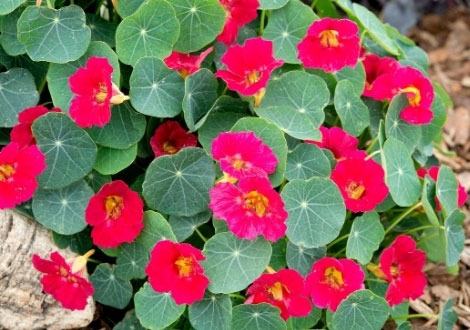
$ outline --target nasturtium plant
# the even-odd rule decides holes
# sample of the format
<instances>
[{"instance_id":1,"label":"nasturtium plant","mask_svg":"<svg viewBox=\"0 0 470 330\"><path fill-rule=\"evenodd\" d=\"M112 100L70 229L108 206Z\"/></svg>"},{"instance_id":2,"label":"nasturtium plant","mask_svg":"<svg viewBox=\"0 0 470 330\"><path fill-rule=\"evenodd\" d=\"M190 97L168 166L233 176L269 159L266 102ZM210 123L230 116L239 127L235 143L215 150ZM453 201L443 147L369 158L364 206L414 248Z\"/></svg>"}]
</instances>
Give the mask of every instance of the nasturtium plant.
<instances>
[{"instance_id":1,"label":"nasturtium plant","mask_svg":"<svg viewBox=\"0 0 470 330\"><path fill-rule=\"evenodd\" d=\"M83 310L92 299L104 307L99 312L118 329L257 329L290 330L318 328L380 330L387 321L394 321L400 329L410 329L408 301L421 297L427 284L424 266L427 260L445 263L450 273L456 274L465 239L462 227L467 194L448 166L439 166L436 144L440 142L447 109L452 103L443 88L429 80L427 54L395 29L382 23L370 10L349 0L302 1L298 0L132 0L46 1L2 0L0 6L0 207L27 211L39 223L51 231L58 249L68 248L81 255L67 261L60 251L33 257L32 264L41 274L43 289L67 309ZM457 319L449 299L438 319L438 329L450 330Z\"/></svg>"}]
</instances>

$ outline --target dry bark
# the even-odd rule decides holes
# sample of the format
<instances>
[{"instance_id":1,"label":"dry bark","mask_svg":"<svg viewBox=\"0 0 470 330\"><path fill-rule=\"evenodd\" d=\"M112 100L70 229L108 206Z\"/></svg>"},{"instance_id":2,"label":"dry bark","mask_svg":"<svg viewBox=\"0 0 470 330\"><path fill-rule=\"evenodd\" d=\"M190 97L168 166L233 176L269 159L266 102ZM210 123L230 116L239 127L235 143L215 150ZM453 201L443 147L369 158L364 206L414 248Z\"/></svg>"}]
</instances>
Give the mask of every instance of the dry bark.
<instances>
[{"instance_id":1,"label":"dry bark","mask_svg":"<svg viewBox=\"0 0 470 330\"><path fill-rule=\"evenodd\" d=\"M50 232L34 221L11 211L0 211L0 330L9 329L21 330L42 329L68 329L86 326L92 321L95 309L94 300L90 297L87 308L82 311L70 311L65 309L49 295L44 293L39 282L40 274L32 267L31 260L33 254L38 254L43 257L49 256L50 252L57 250L52 240ZM67 259L75 257L74 253L68 250L61 250L61 254Z\"/></svg>"}]
</instances>

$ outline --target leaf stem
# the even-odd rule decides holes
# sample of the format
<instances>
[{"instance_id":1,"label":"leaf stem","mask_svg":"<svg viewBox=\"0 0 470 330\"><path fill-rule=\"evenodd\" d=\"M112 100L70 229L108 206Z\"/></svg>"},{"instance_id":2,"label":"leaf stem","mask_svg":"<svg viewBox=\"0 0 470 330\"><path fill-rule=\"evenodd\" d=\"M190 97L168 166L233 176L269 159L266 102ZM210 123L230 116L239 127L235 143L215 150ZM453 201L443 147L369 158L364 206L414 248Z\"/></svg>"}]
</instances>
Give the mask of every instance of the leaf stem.
<instances>
[{"instance_id":1,"label":"leaf stem","mask_svg":"<svg viewBox=\"0 0 470 330\"><path fill-rule=\"evenodd\" d=\"M234 293L230 293L232 294L229 294L229 297L235 298L237 299L246 300L246 297L243 296L239 294Z\"/></svg>"},{"instance_id":2,"label":"leaf stem","mask_svg":"<svg viewBox=\"0 0 470 330\"><path fill-rule=\"evenodd\" d=\"M394 219L392 223L384 232L385 236L397 225L399 224L399 222L405 218L410 214L416 209L422 205L421 202L421 200L410 207L404 212Z\"/></svg>"},{"instance_id":3,"label":"leaf stem","mask_svg":"<svg viewBox=\"0 0 470 330\"><path fill-rule=\"evenodd\" d=\"M47 2L47 7L50 9L54 9L54 7L51 2L51 0L46 0Z\"/></svg>"},{"instance_id":4,"label":"leaf stem","mask_svg":"<svg viewBox=\"0 0 470 330\"><path fill-rule=\"evenodd\" d=\"M383 151L380 149L378 150L377 150L368 155L365 159L365 160L369 160L370 159L376 155L381 153Z\"/></svg>"},{"instance_id":5,"label":"leaf stem","mask_svg":"<svg viewBox=\"0 0 470 330\"><path fill-rule=\"evenodd\" d=\"M441 227L438 227L434 225L422 225L424 226L417 227L409 230L403 233L406 234L410 234L421 230L435 228L439 228L443 229L445 227L439 226Z\"/></svg>"},{"instance_id":6,"label":"leaf stem","mask_svg":"<svg viewBox=\"0 0 470 330\"><path fill-rule=\"evenodd\" d=\"M198 228L195 228L195 231L200 238L205 242L207 242L208 241L206 237L200 232Z\"/></svg>"},{"instance_id":7,"label":"leaf stem","mask_svg":"<svg viewBox=\"0 0 470 330\"><path fill-rule=\"evenodd\" d=\"M444 156L449 157L455 157L456 155L456 153L452 151L446 151L441 148L436 142L433 142L433 145L436 150L441 154Z\"/></svg>"},{"instance_id":8,"label":"leaf stem","mask_svg":"<svg viewBox=\"0 0 470 330\"><path fill-rule=\"evenodd\" d=\"M312 11L314 9L318 1L319 0L313 0L311 5Z\"/></svg>"},{"instance_id":9,"label":"leaf stem","mask_svg":"<svg viewBox=\"0 0 470 330\"><path fill-rule=\"evenodd\" d=\"M334 254L333 257L335 258L337 257L346 251L346 247L343 248Z\"/></svg>"},{"instance_id":10,"label":"leaf stem","mask_svg":"<svg viewBox=\"0 0 470 330\"><path fill-rule=\"evenodd\" d=\"M262 10L260 18L260 22L259 35L262 36L264 31L264 27L266 12L265 10Z\"/></svg>"},{"instance_id":11,"label":"leaf stem","mask_svg":"<svg viewBox=\"0 0 470 330\"><path fill-rule=\"evenodd\" d=\"M378 136L376 136L371 142L369 146L367 147L366 152L368 154L370 153L375 145L378 141Z\"/></svg>"},{"instance_id":12,"label":"leaf stem","mask_svg":"<svg viewBox=\"0 0 470 330\"><path fill-rule=\"evenodd\" d=\"M440 315L432 314L408 314L410 315L405 315L395 316L391 318L394 320L398 320L416 318L429 318L427 319L438 318L439 316Z\"/></svg>"},{"instance_id":13,"label":"leaf stem","mask_svg":"<svg viewBox=\"0 0 470 330\"><path fill-rule=\"evenodd\" d=\"M346 234L338 238L329 244L328 243L328 248L330 248L336 244L348 238L350 234L348 234L350 233Z\"/></svg>"}]
</instances>

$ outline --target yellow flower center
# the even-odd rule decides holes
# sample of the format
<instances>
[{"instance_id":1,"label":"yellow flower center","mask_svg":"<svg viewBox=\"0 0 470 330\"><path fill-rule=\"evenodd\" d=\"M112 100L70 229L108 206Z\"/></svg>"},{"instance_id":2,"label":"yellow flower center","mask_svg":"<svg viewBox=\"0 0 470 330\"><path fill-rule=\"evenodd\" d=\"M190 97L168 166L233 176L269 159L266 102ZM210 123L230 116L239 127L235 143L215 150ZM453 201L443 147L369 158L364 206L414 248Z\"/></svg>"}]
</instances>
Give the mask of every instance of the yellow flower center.
<instances>
[{"instance_id":1,"label":"yellow flower center","mask_svg":"<svg viewBox=\"0 0 470 330\"><path fill-rule=\"evenodd\" d=\"M328 48L331 47L337 47L339 46L339 42L337 37L339 33L335 30L325 30L319 34L320 41L321 45Z\"/></svg>"},{"instance_id":2,"label":"yellow flower center","mask_svg":"<svg viewBox=\"0 0 470 330\"><path fill-rule=\"evenodd\" d=\"M392 266L390 268L390 273L393 279L395 279L399 277L401 273L400 269L398 268L396 264L392 264Z\"/></svg>"},{"instance_id":3,"label":"yellow flower center","mask_svg":"<svg viewBox=\"0 0 470 330\"><path fill-rule=\"evenodd\" d=\"M117 219L120 215L121 217L122 209L124 206L122 197L115 195L111 195L106 198L105 204L105 208L107 213L107 217L113 219Z\"/></svg>"},{"instance_id":4,"label":"yellow flower center","mask_svg":"<svg viewBox=\"0 0 470 330\"><path fill-rule=\"evenodd\" d=\"M105 84L101 83L100 83L98 92L95 95L95 99L97 103L102 104L105 100L108 94L108 92Z\"/></svg>"},{"instance_id":5,"label":"yellow flower center","mask_svg":"<svg viewBox=\"0 0 470 330\"><path fill-rule=\"evenodd\" d=\"M77 278L73 275L68 272L64 267L60 267L59 270L59 272L61 276L66 278L69 282L77 283Z\"/></svg>"},{"instance_id":6,"label":"yellow flower center","mask_svg":"<svg viewBox=\"0 0 470 330\"><path fill-rule=\"evenodd\" d=\"M252 191L250 192L244 196L245 198L245 208L255 212L256 213L258 217L262 217L266 212L269 201L267 197L261 194L256 191Z\"/></svg>"},{"instance_id":7,"label":"yellow flower center","mask_svg":"<svg viewBox=\"0 0 470 330\"><path fill-rule=\"evenodd\" d=\"M342 287L344 283L342 272L340 272L336 267L332 266L327 268L326 269L324 273L325 279L324 283L328 284L331 288L338 289Z\"/></svg>"},{"instance_id":8,"label":"yellow flower center","mask_svg":"<svg viewBox=\"0 0 470 330\"><path fill-rule=\"evenodd\" d=\"M10 177L14 175L16 171L15 171L14 167L10 164L2 164L4 165L0 165L0 182L2 182L7 181Z\"/></svg>"},{"instance_id":9,"label":"yellow flower center","mask_svg":"<svg viewBox=\"0 0 470 330\"><path fill-rule=\"evenodd\" d=\"M189 75L189 71L188 70L184 68L184 69L179 70L179 72L183 79L184 79Z\"/></svg>"},{"instance_id":10,"label":"yellow flower center","mask_svg":"<svg viewBox=\"0 0 470 330\"><path fill-rule=\"evenodd\" d=\"M171 154L175 154L177 152L177 148L172 145L169 141L165 141L163 144L163 148L167 153Z\"/></svg>"},{"instance_id":11,"label":"yellow flower center","mask_svg":"<svg viewBox=\"0 0 470 330\"><path fill-rule=\"evenodd\" d=\"M357 200L361 198L363 195L365 191L365 189L364 185L360 184L357 183L353 181L354 182L350 182L346 188L346 191L349 197L349 198Z\"/></svg>"},{"instance_id":12,"label":"yellow flower center","mask_svg":"<svg viewBox=\"0 0 470 330\"><path fill-rule=\"evenodd\" d=\"M411 106L415 107L419 106L419 105L421 101L421 93L419 89L413 86L411 86L401 89L401 93L402 92L406 93L408 99Z\"/></svg>"},{"instance_id":13,"label":"yellow flower center","mask_svg":"<svg viewBox=\"0 0 470 330\"><path fill-rule=\"evenodd\" d=\"M279 282L275 282L274 285L268 288L268 292L272 297L273 299L278 301L282 301L283 299L284 292L288 293L289 292L285 285Z\"/></svg>"},{"instance_id":14,"label":"yellow flower center","mask_svg":"<svg viewBox=\"0 0 470 330\"><path fill-rule=\"evenodd\" d=\"M261 78L262 77L262 73L256 72L258 71L254 71L249 74L248 75L246 79L247 85L249 86L253 84L258 82Z\"/></svg>"},{"instance_id":15,"label":"yellow flower center","mask_svg":"<svg viewBox=\"0 0 470 330\"><path fill-rule=\"evenodd\" d=\"M181 277L187 277L193 272L194 266L194 262L193 258L189 257L180 257L175 261L175 265L177 266L180 278Z\"/></svg>"}]
</instances>

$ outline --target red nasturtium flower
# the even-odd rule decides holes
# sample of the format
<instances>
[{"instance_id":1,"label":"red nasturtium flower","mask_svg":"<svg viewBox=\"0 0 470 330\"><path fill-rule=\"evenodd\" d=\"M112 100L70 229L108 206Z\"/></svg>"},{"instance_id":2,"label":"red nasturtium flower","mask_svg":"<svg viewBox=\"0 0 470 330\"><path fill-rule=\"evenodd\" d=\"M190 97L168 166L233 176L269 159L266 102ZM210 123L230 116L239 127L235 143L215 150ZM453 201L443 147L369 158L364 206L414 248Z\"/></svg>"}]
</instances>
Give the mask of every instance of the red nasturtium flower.
<instances>
[{"instance_id":1,"label":"red nasturtium flower","mask_svg":"<svg viewBox=\"0 0 470 330\"><path fill-rule=\"evenodd\" d=\"M86 222L93 227L91 234L94 244L104 248L115 248L125 242L130 243L138 236L143 228L143 203L137 192L131 190L126 183L120 180L117 180L106 184L91 198L86 209L85 216Z\"/></svg>"},{"instance_id":2,"label":"red nasturtium flower","mask_svg":"<svg viewBox=\"0 0 470 330\"><path fill-rule=\"evenodd\" d=\"M365 287L363 283L365 277L364 273L359 265L350 259L337 259L329 257L324 257L313 264L311 273L306 278L306 291L310 294L314 306L321 308L328 307L331 311L335 312L340 303L350 294Z\"/></svg>"},{"instance_id":3,"label":"red nasturtium flower","mask_svg":"<svg viewBox=\"0 0 470 330\"><path fill-rule=\"evenodd\" d=\"M399 62L393 58L387 57L380 57L375 54L366 54L363 60L363 63L366 74L366 78L365 87L363 92L363 96L372 98L378 101L391 100L396 92L396 88L394 87L393 78L394 73L400 68Z\"/></svg>"},{"instance_id":4,"label":"red nasturtium flower","mask_svg":"<svg viewBox=\"0 0 470 330\"><path fill-rule=\"evenodd\" d=\"M70 88L74 96L70 105L70 115L77 125L83 128L87 127L98 126L102 127L110 121L111 115L111 104L119 104L129 99L129 97L122 94L117 86L112 82L111 77L113 69L107 58L95 57L90 57L86 63L86 66L78 69L69 79Z\"/></svg>"},{"instance_id":5,"label":"red nasturtium flower","mask_svg":"<svg viewBox=\"0 0 470 330\"><path fill-rule=\"evenodd\" d=\"M305 288L305 283L303 277L296 271L292 269L282 269L277 272L263 274L257 279L253 283L247 290L248 297L244 304L252 304L267 303L279 308L281 311L281 316L285 321L290 317L300 317L307 316L310 312L312 307L309 300L306 295Z\"/></svg>"},{"instance_id":6,"label":"red nasturtium flower","mask_svg":"<svg viewBox=\"0 0 470 330\"><path fill-rule=\"evenodd\" d=\"M252 21L257 17L257 10L259 6L258 0L219 0L225 10L226 14L226 21L222 33L218 36L217 40L229 46L236 40L238 34L239 28Z\"/></svg>"},{"instance_id":7,"label":"red nasturtium flower","mask_svg":"<svg viewBox=\"0 0 470 330\"><path fill-rule=\"evenodd\" d=\"M315 21L309 28L306 35L298 45L298 57L305 67L324 70L326 72L335 72L340 70L347 66L353 67L357 64L360 53L360 40L358 36L358 27L356 23L347 19L340 19L325 18Z\"/></svg>"},{"instance_id":8,"label":"red nasturtium flower","mask_svg":"<svg viewBox=\"0 0 470 330\"><path fill-rule=\"evenodd\" d=\"M403 300L412 299L417 299L422 295L427 284L426 277L423 270L426 260L426 256L425 252L416 248L416 242L409 236L400 234L388 248L384 249L380 257L379 270L379 274L374 273L387 280L390 284L387 290L385 297L390 306L400 304Z\"/></svg>"},{"instance_id":9,"label":"red nasturtium flower","mask_svg":"<svg viewBox=\"0 0 470 330\"><path fill-rule=\"evenodd\" d=\"M30 199L38 187L37 178L46 168L45 158L36 145L20 148L19 144L15 142L11 142L0 151L0 209L12 208Z\"/></svg>"},{"instance_id":10,"label":"red nasturtium flower","mask_svg":"<svg viewBox=\"0 0 470 330\"><path fill-rule=\"evenodd\" d=\"M259 37L246 40L243 46L237 45L229 48L226 53L222 56L221 60L226 66L228 70L217 70L215 76L224 80L230 90L236 91L245 96L250 96L255 95L255 106L259 105L264 94L266 86L274 69L283 65L284 61L275 59L273 55L273 45L272 41L263 39Z\"/></svg>"},{"instance_id":11,"label":"red nasturtium flower","mask_svg":"<svg viewBox=\"0 0 470 330\"><path fill-rule=\"evenodd\" d=\"M59 112L62 110L59 108L53 108L50 110L43 106L36 106L25 109L19 113L18 119L19 123L13 127L10 133L11 142L17 142L21 148L27 146L32 145L36 143L31 127L34 121L41 116L51 111L54 112Z\"/></svg>"},{"instance_id":12,"label":"red nasturtium flower","mask_svg":"<svg viewBox=\"0 0 470 330\"><path fill-rule=\"evenodd\" d=\"M273 189L269 180L264 177L244 177L239 180L238 187L230 183L223 182L218 184L210 190L210 202L209 206L217 219L222 219L226 221L229 228L237 237L250 240L254 240L258 235L262 235L267 240L274 242L285 235L286 229L285 221L288 215L284 208L284 204L279 194Z\"/></svg>"},{"instance_id":13,"label":"red nasturtium flower","mask_svg":"<svg viewBox=\"0 0 470 330\"><path fill-rule=\"evenodd\" d=\"M165 57L164 62L168 68L174 70L178 71L183 78L185 78L200 69L202 63L205 59L212 51L214 47L210 47L198 55L193 55L181 53L174 51L166 58Z\"/></svg>"},{"instance_id":14,"label":"red nasturtium flower","mask_svg":"<svg viewBox=\"0 0 470 330\"><path fill-rule=\"evenodd\" d=\"M183 148L188 147L194 147L197 143L197 139L196 135L189 133L176 121L169 120L160 125L156 130L154 134L150 140L150 144L154 153L156 157L175 154Z\"/></svg>"},{"instance_id":15,"label":"red nasturtium flower","mask_svg":"<svg viewBox=\"0 0 470 330\"><path fill-rule=\"evenodd\" d=\"M423 75L419 70L409 67L398 68L393 76L393 83L396 89L397 93L404 93L408 99L409 105L401 111L400 116L401 119L411 124L418 125L428 124L433 119L433 113L431 109L434 97L434 90L430 80Z\"/></svg>"},{"instance_id":16,"label":"red nasturtium flower","mask_svg":"<svg viewBox=\"0 0 470 330\"><path fill-rule=\"evenodd\" d=\"M155 291L160 293L169 292L177 304L192 304L196 301L202 300L205 291L209 283L209 279L204 275L204 271L200 264L205 258L200 250L187 243L175 243L168 240L164 240L158 242L152 250L150 260L145 270L150 284Z\"/></svg>"},{"instance_id":17,"label":"red nasturtium flower","mask_svg":"<svg viewBox=\"0 0 470 330\"><path fill-rule=\"evenodd\" d=\"M278 162L276 157L270 147L264 144L262 140L257 137L253 132L228 132L221 133L213 140L211 149L212 155L215 160L219 161L222 171L228 174L232 177L238 179L248 176L265 176L274 172Z\"/></svg>"},{"instance_id":18,"label":"red nasturtium flower","mask_svg":"<svg viewBox=\"0 0 470 330\"><path fill-rule=\"evenodd\" d=\"M417 174L420 178L424 178L427 173L433 181L437 181L439 171L440 167L438 166L432 166L428 169L424 168L417 169ZM458 182L457 199L458 206L461 207L466 203L468 196L467 191L466 193L465 187L462 186L460 182ZM436 201L436 208L439 212L441 209L440 203L436 195L435 199Z\"/></svg>"},{"instance_id":19,"label":"red nasturtium flower","mask_svg":"<svg viewBox=\"0 0 470 330\"><path fill-rule=\"evenodd\" d=\"M367 160L359 158L348 158L338 162L331 174L331 179L336 183L344 199L347 209L353 212L365 212L373 210L379 204L384 201L388 194L389 189L384 182L385 173L381 166L372 159Z\"/></svg>"},{"instance_id":20,"label":"red nasturtium flower","mask_svg":"<svg viewBox=\"0 0 470 330\"><path fill-rule=\"evenodd\" d=\"M77 258L69 263L57 252L50 253L50 260L44 259L35 254L32 259L33 266L39 271L44 273L40 281L45 292L52 295L54 299L60 302L64 308L72 310L83 310L87 305L87 300L94 292L93 285L86 279L87 275L86 270L86 261L89 256L94 253L94 249Z\"/></svg>"},{"instance_id":21,"label":"red nasturtium flower","mask_svg":"<svg viewBox=\"0 0 470 330\"><path fill-rule=\"evenodd\" d=\"M322 135L322 140L320 141L306 140L305 142L309 144L314 144L321 148L330 150L333 154L336 160L342 160L348 157L355 157L364 158L368 155L363 151L357 149L358 145L358 139L348 133L341 128L337 127L328 128L320 125L320 131Z\"/></svg>"}]
</instances>

